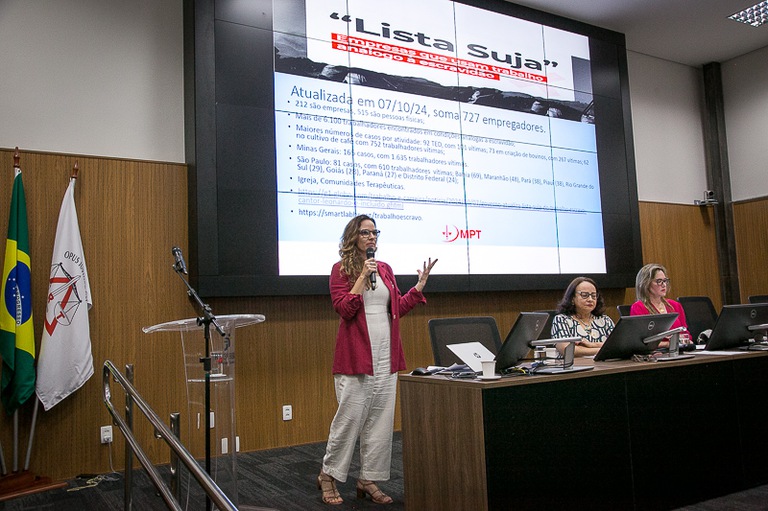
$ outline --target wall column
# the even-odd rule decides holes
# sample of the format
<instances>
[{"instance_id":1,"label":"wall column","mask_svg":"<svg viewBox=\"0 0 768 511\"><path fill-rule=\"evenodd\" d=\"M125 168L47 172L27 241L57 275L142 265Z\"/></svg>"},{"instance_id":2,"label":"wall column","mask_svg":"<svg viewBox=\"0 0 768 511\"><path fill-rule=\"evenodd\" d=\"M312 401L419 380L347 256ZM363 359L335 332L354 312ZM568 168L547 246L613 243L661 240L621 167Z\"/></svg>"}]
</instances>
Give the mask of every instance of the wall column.
<instances>
[{"instance_id":1,"label":"wall column","mask_svg":"<svg viewBox=\"0 0 768 511\"><path fill-rule=\"evenodd\" d=\"M722 82L720 64L713 62L703 66L704 93L705 97L704 129L708 187L714 192L717 203L714 207L715 226L722 304L740 304L740 294L734 228L733 212L724 111Z\"/></svg>"}]
</instances>

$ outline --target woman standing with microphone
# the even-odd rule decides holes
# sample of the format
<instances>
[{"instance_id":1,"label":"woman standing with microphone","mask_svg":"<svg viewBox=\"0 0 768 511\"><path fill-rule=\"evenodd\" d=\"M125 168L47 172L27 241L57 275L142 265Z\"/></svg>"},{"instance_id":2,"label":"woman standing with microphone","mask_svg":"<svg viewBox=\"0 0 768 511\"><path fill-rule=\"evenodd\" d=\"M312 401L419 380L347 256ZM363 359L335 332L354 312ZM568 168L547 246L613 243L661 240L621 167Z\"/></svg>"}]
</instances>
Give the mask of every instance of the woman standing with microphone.
<instances>
[{"instance_id":1,"label":"woman standing with microphone","mask_svg":"<svg viewBox=\"0 0 768 511\"><path fill-rule=\"evenodd\" d=\"M406 368L399 328L399 318L420 303L427 303L422 293L430 272L437 260L425 262L422 270L417 270L419 280L406 294L400 295L391 266L374 258L380 232L371 216L359 215L348 222L341 239L339 252L341 260L333 266L330 277L330 290L333 307L340 317L333 364L334 379L338 408L331 427L318 483L324 504L338 505L343 502L335 483L346 481L356 442L360 440L360 471L356 486L358 499L368 496L376 503L389 504L393 500L377 487L374 481L389 480L390 474L397 373Z\"/></svg>"}]
</instances>

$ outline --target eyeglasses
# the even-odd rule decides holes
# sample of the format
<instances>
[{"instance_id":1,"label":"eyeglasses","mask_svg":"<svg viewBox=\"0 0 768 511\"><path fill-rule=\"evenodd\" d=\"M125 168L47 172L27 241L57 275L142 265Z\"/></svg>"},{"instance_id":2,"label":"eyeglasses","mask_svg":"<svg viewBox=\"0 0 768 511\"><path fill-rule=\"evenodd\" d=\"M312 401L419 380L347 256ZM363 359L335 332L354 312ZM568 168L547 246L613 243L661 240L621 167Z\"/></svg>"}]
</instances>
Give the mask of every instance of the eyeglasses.
<instances>
[{"instance_id":1,"label":"eyeglasses","mask_svg":"<svg viewBox=\"0 0 768 511\"><path fill-rule=\"evenodd\" d=\"M361 229L360 231L359 229L359 234L364 237L377 237L381 234L381 230L375 230Z\"/></svg>"},{"instance_id":2,"label":"eyeglasses","mask_svg":"<svg viewBox=\"0 0 768 511\"><path fill-rule=\"evenodd\" d=\"M598 293L580 292L576 293L583 299L593 298L592 299L596 301L598 297Z\"/></svg>"},{"instance_id":3,"label":"eyeglasses","mask_svg":"<svg viewBox=\"0 0 768 511\"><path fill-rule=\"evenodd\" d=\"M670 283L670 279L668 278L664 278L666 279L655 279L654 281L658 286L667 285Z\"/></svg>"}]
</instances>

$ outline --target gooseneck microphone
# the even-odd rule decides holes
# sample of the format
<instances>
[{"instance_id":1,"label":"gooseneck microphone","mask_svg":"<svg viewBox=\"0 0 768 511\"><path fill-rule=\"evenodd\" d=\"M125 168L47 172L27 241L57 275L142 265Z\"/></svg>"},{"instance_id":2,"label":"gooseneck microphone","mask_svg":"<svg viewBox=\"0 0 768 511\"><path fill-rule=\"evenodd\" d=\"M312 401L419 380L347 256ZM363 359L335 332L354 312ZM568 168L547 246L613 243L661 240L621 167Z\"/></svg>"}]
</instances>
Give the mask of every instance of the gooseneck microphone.
<instances>
[{"instance_id":1,"label":"gooseneck microphone","mask_svg":"<svg viewBox=\"0 0 768 511\"><path fill-rule=\"evenodd\" d=\"M374 271L369 275L369 279L371 284L371 288L374 289L376 288L376 272ZM366 259L370 259L375 257L375 249L370 247L366 250Z\"/></svg>"},{"instance_id":2,"label":"gooseneck microphone","mask_svg":"<svg viewBox=\"0 0 768 511\"><path fill-rule=\"evenodd\" d=\"M172 253L175 259L174 270L178 272L182 272L184 274L188 274L187 268L180 248L178 247L172 247Z\"/></svg>"}]
</instances>

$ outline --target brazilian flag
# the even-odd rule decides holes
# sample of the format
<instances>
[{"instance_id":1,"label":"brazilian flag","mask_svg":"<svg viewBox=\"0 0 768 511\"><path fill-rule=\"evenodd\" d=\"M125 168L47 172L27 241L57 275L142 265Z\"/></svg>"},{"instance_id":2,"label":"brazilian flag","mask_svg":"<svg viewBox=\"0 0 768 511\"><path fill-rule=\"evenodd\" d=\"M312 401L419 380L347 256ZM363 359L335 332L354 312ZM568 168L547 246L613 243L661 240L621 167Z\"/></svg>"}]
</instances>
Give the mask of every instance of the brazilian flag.
<instances>
[{"instance_id":1,"label":"brazilian flag","mask_svg":"<svg viewBox=\"0 0 768 511\"><path fill-rule=\"evenodd\" d=\"M7 414L10 415L30 398L35 389L35 348L32 315L31 278L26 204L20 168L16 167L12 195L1 292L2 302L0 309L0 356L2 356L2 368L0 397Z\"/></svg>"}]
</instances>

